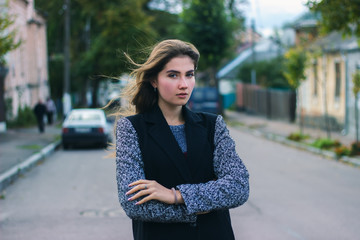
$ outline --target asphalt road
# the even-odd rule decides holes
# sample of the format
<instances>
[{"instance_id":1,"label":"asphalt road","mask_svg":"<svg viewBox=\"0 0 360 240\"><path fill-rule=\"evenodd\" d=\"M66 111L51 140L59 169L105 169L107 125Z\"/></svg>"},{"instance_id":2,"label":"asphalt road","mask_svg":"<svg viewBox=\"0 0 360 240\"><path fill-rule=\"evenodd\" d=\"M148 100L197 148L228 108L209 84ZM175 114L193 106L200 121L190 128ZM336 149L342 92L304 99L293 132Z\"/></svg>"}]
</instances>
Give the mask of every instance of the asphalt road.
<instances>
[{"instance_id":1,"label":"asphalt road","mask_svg":"<svg viewBox=\"0 0 360 240\"><path fill-rule=\"evenodd\" d=\"M243 159L250 173L251 192L249 200L244 206L231 210L234 231L237 239L255 240L272 239L359 239L360 233L360 170L313 154L291 148L232 129L231 133L237 144L239 154ZM119 206L116 189L114 159L104 158L107 153L100 149L76 149L67 151L59 150L42 164L31 170L6 190L4 199L0 200L0 236L1 240L25 239L29 240L56 239L74 240L131 239L131 223Z\"/></svg>"}]
</instances>

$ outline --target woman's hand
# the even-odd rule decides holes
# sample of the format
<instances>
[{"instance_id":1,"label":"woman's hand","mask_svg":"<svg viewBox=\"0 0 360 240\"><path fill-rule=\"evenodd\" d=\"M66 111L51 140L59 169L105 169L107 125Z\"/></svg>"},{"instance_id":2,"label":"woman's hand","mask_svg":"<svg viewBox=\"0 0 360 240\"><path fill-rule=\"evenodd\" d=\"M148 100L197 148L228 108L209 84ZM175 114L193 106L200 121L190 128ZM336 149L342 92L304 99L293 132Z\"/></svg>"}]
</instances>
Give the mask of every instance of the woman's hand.
<instances>
[{"instance_id":1,"label":"woman's hand","mask_svg":"<svg viewBox=\"0 0 360 240\"><path fill-rule=\"evenodd\" d=\"M175 204L175 197L172 190L165 187L155 181L151 180L140 180L130 183L128 187L134 187L125 194L127 195L131 195L129 194L137 193L136 194L127 200L132 201L144 196L145 197L135 204L137 205L142 204L150 200L156 200L169 204ZM176 191L177 197L179 203L183 203L183 200L181 195L179 191Z\"/></svg>"}]
</instances>

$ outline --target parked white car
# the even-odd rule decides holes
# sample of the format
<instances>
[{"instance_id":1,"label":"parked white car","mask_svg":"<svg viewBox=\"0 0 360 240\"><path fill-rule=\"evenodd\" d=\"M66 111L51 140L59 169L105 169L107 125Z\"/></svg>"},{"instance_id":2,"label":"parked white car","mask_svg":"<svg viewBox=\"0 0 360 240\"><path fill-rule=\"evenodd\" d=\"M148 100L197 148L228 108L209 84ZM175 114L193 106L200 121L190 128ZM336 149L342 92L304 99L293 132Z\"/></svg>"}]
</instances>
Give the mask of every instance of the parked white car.
<instances>
[{"instance_id":1,"label":"parked white car","mask_svg":"<svg viewBox=\"0 0 360 240\"><path fill-rule=\"evenodd\" d=\"M99 109L81 108L83 109L73 109L68 115L64 121L62 127L62 144L64 149L66 149L70 146L78 146L91 145L99 147L106 147L109 142L111 142L111 128L107 122L105 114L103 110Z\"/></svg>"}]
</instances>

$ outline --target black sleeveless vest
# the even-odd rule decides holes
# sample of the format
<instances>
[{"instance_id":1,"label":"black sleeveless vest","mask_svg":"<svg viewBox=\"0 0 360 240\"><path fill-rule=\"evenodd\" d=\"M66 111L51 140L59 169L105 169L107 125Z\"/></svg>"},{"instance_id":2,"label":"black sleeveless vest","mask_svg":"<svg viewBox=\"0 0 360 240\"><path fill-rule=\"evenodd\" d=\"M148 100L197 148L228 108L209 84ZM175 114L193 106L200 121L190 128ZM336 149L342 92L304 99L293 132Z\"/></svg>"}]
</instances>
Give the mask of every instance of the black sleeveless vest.
<instances>
[{"instance_id":1,"label":"black sleeveless vest","mask_svg":"<svg viewBox=\"0 0 360 240\"><path fill-rule=\"evenodd\" d=\"M189 183L190 184L204 183L216 178L213 168L214 136L217 115L205 113L195 113L189 110L184 106L182 111L185 119L185 130L187 146L187 152L186 157L182 152L163 115L159 107L157 105L152 111L128 117L137 133L144 166L145 177L149 180L155 180L162 185L168 188L176 187L177 185ZM138 221L133 220L133 231L135 240L169 240L184 239L189 240L194 239L198 240L203 239L209 240L214 239L234 239L228 210L221 210L198 216L197 224L181 223L158 223Z\"/></svg>"}]
</instances>

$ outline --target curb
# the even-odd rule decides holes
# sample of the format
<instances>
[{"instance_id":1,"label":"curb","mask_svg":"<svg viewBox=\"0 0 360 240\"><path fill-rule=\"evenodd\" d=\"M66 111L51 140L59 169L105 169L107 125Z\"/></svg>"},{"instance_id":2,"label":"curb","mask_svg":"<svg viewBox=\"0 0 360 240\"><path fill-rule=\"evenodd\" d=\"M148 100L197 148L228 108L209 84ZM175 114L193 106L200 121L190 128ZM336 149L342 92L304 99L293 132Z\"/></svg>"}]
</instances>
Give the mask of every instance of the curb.
<instances>
[{"instance_id":1,"label":"curb","mask_svg":"<svg viewBox=\"0 0 360 240\"><path fill-rule=\"evenodd\" d=\"M0 191L4 190L4 189L17 179L20 175L29 170L42 160L43 160L56 150L56 148L60 146L61 144L61 140L59 140L55 142L50 144L45 147L39 152L33 155L28 158L23 162L16 165L2 174L0 176Z\"/></svg>"},{"instance_id":2,"label":"curb","mask_svg":"<svg viewBox=\"0 0 360 240\"><path fill-rule=\"evenodd\" d=\"M249 133L255 136L260 136L269 140L276 142L281 143L285 145L303 150L316 154L323 156L327 158L331 159L351 165L355 167L360 167L360 159L346 156L341 157L337 157L335 153L334 152L320 149L304 144L294 141L288 140L286 137L267 132L256 130L241 126L233 126L233 127Z\"/></svg>"}]
</instances>

